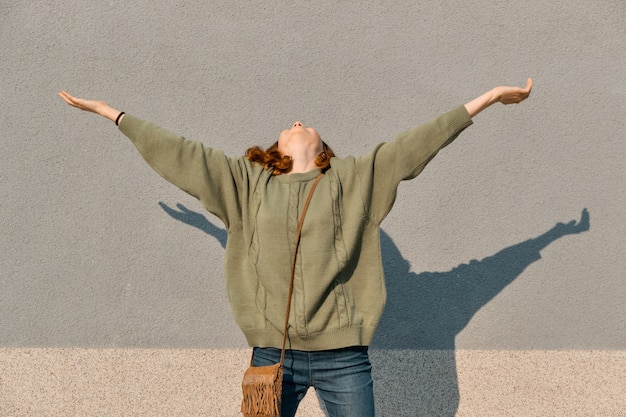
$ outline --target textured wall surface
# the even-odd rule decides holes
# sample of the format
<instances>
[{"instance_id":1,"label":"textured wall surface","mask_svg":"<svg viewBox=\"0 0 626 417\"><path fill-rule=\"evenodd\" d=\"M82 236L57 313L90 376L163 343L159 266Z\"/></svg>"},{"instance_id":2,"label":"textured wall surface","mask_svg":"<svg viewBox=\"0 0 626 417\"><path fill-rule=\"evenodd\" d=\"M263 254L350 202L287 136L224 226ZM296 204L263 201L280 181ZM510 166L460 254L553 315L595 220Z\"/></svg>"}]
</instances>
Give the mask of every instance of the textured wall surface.
<instances>
[{"instance_id":1,"label":"textured wall surface","mask_svg":"<svg viewBox=\"0 0 626 417\"><path fill-rule=\"evenodd\" d=\"M246 361L246 343L233 321L225 295L222 261L226 235L222 225L193 199L164 181L148 168L132 146L111 122L67 107L55 94L63 88L78 96L105 100L118 108L237 156L252 144L268 145L296 118L316 127L339 155L366 153L377 143L501 84L523 85L529 75L536 81L531 99L517 106L494 106L475 118L475 124L440 154L418 178L401 185L396 205L383 224L382 245L390 298L372 348L379 415L427 415L541 415L542 406L553 415L619 415L625 404L613 389L624 391L626 336L625 225L626 7L621 0L554 2L484 1L313 2L303 1L85 1L5 2L0 5L0 342L0 415L153 415L149 404L171 398L169 415L234 415L228 387L238 387L242 357ZM110 409L89 410L69 403L81 392L90 392L86 407L109 403ZM403 392L416 372L424 390ZM320 414L313 399L304 405L302 415ZM190 399L173 391L201 392L205 397ZM134 378L137 397L123 388ZM207 374L191 378L204 366Z\"/></svg>"}]
</instances>

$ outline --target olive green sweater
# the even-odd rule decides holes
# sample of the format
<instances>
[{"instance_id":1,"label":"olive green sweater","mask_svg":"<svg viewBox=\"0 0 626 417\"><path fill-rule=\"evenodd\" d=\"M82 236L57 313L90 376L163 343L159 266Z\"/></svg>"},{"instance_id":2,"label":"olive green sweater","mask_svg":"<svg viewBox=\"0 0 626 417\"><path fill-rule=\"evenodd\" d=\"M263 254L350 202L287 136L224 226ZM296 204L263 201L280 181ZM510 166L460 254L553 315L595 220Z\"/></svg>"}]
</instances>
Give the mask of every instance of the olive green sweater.
<instances>
[{"instance_id":1,"label":"olive green sweater","mask_svg":"<svg viewBox=\"0 0 626 417\"><path fill-rule=\"evenodd\" d=\"M429 122L399 135L395 140L378 145L370 154L361 157L333 158L330 167L318 185L306 216L298 253L287 347L304 351L326 350L357 345L369 345L383 310L386 298L378 227L393 206L399 182L416 177L440 149L456 138L472 121L464 107L460 106ZM273 176L259 165L240 157L227 157L223 152L184 138L127 114L120 123L120 130L129 137L148 164L167 180L198 199L205 208L223 221L229 233L224 260L228 296L236 320L251 346L280 348L296 228L300 211L312 183L319 171Z\"/></svg>"}]
</instances>

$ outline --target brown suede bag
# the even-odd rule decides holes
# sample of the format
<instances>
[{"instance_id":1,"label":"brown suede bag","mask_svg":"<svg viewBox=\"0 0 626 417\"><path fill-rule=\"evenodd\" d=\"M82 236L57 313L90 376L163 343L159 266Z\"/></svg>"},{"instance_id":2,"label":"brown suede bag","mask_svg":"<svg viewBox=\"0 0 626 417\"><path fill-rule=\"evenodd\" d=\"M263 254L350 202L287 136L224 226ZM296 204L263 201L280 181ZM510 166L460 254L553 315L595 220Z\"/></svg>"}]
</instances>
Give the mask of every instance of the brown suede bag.
<instances>
[{"instance_id":1,"label":"brown suede bag","mask_svg":"<svg viewBox=\"0 0 626 417\"><path fill-rule=\"evenodd\" d=\"M283 375L281 362L273 365L256 367L250 366L245 372L242 384L243 394L243 399L241 407L241 411L244 417L280 417L282 393L282 383Z\"/></svg>"},{"instance_id":2,"label":"brown suede bag","mask_svg":"<svg viewBox=\"0 0 626 417\"><path fill-rule=\"evenodd\" d=\"M244 417L280 417L281 413L282 395L283 369L286 341L293 288L296 262L302 227L305 215L315 189L323 174L319 174L315 180L309 193L301 214L296 235L296 245L293 258L288 296L280 362L273 365L253 367L253 356L249 368L245 371L242 383L243 398L241 406L241 411Z\"/></svg>"}]
</instances>

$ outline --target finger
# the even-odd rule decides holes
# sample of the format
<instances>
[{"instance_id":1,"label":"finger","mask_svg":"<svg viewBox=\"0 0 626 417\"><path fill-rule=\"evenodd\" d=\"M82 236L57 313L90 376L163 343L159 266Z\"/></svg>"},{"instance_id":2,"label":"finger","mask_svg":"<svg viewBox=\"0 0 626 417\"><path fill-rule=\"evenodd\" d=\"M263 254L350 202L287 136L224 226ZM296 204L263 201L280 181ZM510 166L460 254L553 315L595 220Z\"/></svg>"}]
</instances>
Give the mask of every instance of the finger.
<instances>
[{"instance_id":1,"label":"finger","mask_svg":"<svg viewBox=\"0 0 626 417\"><path fill-rule=\"evenodd\" d=\"M80 107L78 105L78 99L74 97L65 91L61 91L60 93L59 91L59 96L65 101L72 106L76 107Z\"/></svg>"},{"instance_id":2,"label":"finger","mask_svg":"<svg viewBox=\"0 0 626 417\"><path fill-rule=\"evenodd\" d=\"M533 82L532 78L528 78L526 85L525 91L526 90L529 95L532 88Z\"/></svg>"},{"instance_id":3,"label":"finger","mask_svg":"<svg viewBox=\"0 0 626 417\"><path fill-rule=\"evenodd\" d=\"M70 101L69 97L72 97L65 91L60 91L58 94L62 99L68 103L70 103Z\"/></svg>"},{"instance_id":4,"label":"finger","mask_svg":"<svg viewBox=\"0 0 626 417\"><path fill-rule=\"evenodd\" d=\"M59 92L59 95L63 98L67 100L71 101L76 98L73 97L73 96L66 91L63 90Z\"/></svg>"},{"instance_id":5,"label":"finger","mask_svg":"<svg viewBox=\"0 0 626 417\"><path fill-rule=\"evenodd\" d=\"M71 106L76 107L80 107L77 103L73 97L69 96L61 96L64 101Z\"/></svg>"}]
</instances>

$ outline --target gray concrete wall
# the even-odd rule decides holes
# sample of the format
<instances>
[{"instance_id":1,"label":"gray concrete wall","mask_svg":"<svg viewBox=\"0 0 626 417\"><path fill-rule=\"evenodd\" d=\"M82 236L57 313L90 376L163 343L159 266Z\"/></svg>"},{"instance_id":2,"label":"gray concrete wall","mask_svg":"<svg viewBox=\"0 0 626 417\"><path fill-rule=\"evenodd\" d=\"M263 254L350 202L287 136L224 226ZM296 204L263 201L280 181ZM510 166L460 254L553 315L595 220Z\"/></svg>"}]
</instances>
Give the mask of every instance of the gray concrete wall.
<instances>
[{"instance_id":1,"label":"gray concrete wall","mask_svg":"<svg viewBox=\"0 0 626 417\"><path fill-rule=\"evenodd\" d=\"M252 144L268 145L296 118L316 127L339 155L365 153L379 142L501 84L523 85L529 75L536 81L531 99L517 106L494 106L476 117L475 124L433 161L420 177L401 186L396 206L383 225L383 248L390 300L372 348L380 415L538 415L528 408L516 413L514 404L569 404L552 415L574 415L587 407L612 415L626 407L621 396L593 391L598 379L573 399L564 394L579 378L564 377L562 363L576 363L577 371L597 375L602 385L624 390L623 372L596 372L624 368L626 293L624 133L626 109L626 8L621 0L553 2L477 1L323 2L289 1L133 2L68 1L3 3L0 7L0 230L0 415L102 415L61 406L69 387L53 382L42 363L51 358L62 363L77 392L94 392L94 397L119 406L112 415L152 415L145 404L170 395L172 391L147 390L143 400L124 402L114 370L121 366L148 385L160 386L153 373L184 358L185 366L207 366L198 350L233 365L209 368L212 376L201 384L219 400L203 399L194 410L173 407L167 415L237 415L221 381L237 385L241 375L230 375L248 351L227 305L222 274L224 227L193 199L155 175L111 122L67 107L55 94L59 90L100 100L237 156ZM523 387L521 400L493 390L501 383L493 369L509 369ZM536 379L560 381L549 397ZM32 376L32 385L17 384L15 369ZM402 391L417 374L424 390ZM554 370L537 377L516 370ZM146 353L165 355L161 361L142 360ZM300 414L319 413L313 400ZM72 374L96 375L75 381ZM471 384L471 374L485 383Z\"/></svg>"}]
</instances>

